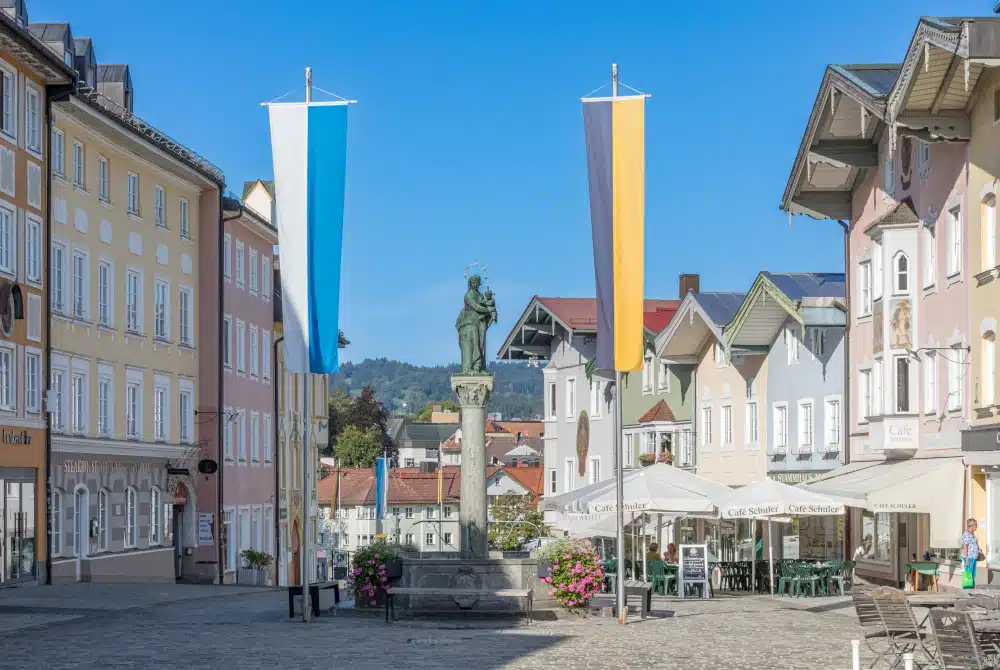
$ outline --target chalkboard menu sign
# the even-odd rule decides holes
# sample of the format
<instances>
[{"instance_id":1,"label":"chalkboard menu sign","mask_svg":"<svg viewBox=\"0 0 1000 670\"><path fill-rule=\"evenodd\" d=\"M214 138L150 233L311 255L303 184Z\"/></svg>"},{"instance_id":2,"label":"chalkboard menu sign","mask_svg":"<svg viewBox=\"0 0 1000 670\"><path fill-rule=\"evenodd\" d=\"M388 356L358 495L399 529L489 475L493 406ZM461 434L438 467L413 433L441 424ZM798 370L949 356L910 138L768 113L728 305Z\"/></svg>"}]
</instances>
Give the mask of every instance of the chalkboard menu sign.
<instances>
[{"instance_id":1,"label":"chalkboard menu sign","mask_svg":"<svg viewBox=\"0 0 1000 670\"><path fill-rule=\"evenodd\" d=\"M710 597L708 558L707 545L681 545L679 551L680 566L679 571L680 580L679 597L684 598L687 584L700 584L702 597L706 599Z\"/></svg>"}]
</instances>

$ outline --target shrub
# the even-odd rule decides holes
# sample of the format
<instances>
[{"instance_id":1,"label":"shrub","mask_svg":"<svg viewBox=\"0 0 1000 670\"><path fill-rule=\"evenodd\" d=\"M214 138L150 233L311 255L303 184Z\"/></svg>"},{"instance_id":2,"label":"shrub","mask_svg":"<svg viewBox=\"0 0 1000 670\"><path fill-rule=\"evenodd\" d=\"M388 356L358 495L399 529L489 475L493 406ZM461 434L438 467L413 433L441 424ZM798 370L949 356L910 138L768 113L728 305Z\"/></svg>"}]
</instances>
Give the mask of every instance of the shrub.
<instances>
[{"instance_id":1,"label":"shrub","mask_svg":"<svg viewBox=\"0 0 1000 670\"><path fill-rule=\"evenodd\" d=\"M652 453L641 453L638 460L641 466L646 467L653 465L656 461L656 456Z\"/></svg>"},{"instance_id":2,"label":"shrub","mask_svg":"<svg viewBox=\"0 0 1000 670\"><path fill-rule=\"evenodd\" d=\"M272 562L274 558L265 552L248 549L241 552L241 555L247 568L259 570L266 569Z\"/></svg>"},{"instance_id":3,"label":"shrub","mask_svg":"<svg viewBox=\"0 0 1000 670\"><path fill-rule=\"evenodd\" d=\"M597 552L591 544L585 540L561 539L544 545L538 552L538 559L550 562L552 566L551 575L542 579L551 586L549 595L555 596L560 603L569 608L585 606L592 596L600 592L604 576L601 562Z\"/></svg>"},{"instance_id":4,"label":"shrub","mask_svg":"<svg viewBox=\"0 0 1000 670\"><path fill-rule=\"evenodd\" d=\"M402 554L400 546L382 542L376 542L355 552L352 563L352 569L348 579L350 589L354 594L356 599L365 598L373 607L377 604L376 599L378 591L387 588L389 583L386 573L386 562L394 560L399 560Z\"/></svg>"}]
</instances>

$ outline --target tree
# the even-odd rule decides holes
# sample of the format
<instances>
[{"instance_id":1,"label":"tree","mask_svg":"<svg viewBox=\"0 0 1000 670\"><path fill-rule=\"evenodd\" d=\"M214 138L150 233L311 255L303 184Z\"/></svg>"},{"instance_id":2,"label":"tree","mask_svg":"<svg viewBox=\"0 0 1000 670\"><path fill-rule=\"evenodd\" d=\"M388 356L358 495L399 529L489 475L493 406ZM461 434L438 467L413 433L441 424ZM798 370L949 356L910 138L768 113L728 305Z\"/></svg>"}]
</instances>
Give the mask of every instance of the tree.
<instances>
[{"instance_id":1,"label":"tree","mask_svg":"<svg viewBox=\"0 0 1000 670\"><path fill-rule=\"evenodd\" d=\"M370 386L365 386L357 397L353 398L346 415L346 424L362 428L377 427L384 433L387 429L389 413L377 398L374 389Z\"/></svg>"},{"instance_id":2,"label":"tree","mask_svg":"<svg viewBox=\"0 0 1000 670\"><path fill-rule=\"evenodd\" d=\"M347 425L338 438L335 447L335 454L340 460L343 467L352 468L369 468L374 466L377 458L383 455L385 448L385 433L377 427L373 426L363 429L353 425Z\"/></svg>"},{"instance_id":3,"label":"tree","mask_svg":"<svg viewBox=\"0 0 1000 670\"><path fill-rule=\"evenodd\" d=\"M378 400L374 390L371 386L365 386L356 398L343 388L335 389L331 392L328 405L329 427L329 436L326 452L329 456L336 454L339 439L347 427L355 427L364 432L375 428L382 436L382 450L379 455L386 453L395 460L398 453L398 448L387 434L389 413Z\"/></svg>"},{"instance_id":4,"label":"tree","mask_svg":"<svg viewBox=\"0 0 1000 670\"><path fill-rule=\"evenodd\" d=\"M329 429L328 432L328 449L331 454L333 452L337 439L346 427L353 399L344 389L335 389L331 391L328 406Z\"/></svg>"},{"instance_id":5,"label":"tree","mask_svg":"<svg viewBox=\"0 0 1000 670\"><path fill-rule=\"evenodd\" d=\"M543 523L543 515L531 501L530 496L510 493L498 497L490 509L490 521L488 535L489 549L499 551L518 551L527 541L543 535L547 532Z\"/></svg>"},{"instance_id":6,"label":"tree","mask_svg":"<svg viewBox=\"0 0 1000 670\"><path fill-rule=\"evenodd\" d=\"M459 411L458 405L454 402L450 400L444 400L446 401L436 402L432 401L427 403L423 410L415 416L414 421L417 422L430 422L432 418L433 409L435 405L440 406L442 410Z\"/></svg>"}]
</instances>

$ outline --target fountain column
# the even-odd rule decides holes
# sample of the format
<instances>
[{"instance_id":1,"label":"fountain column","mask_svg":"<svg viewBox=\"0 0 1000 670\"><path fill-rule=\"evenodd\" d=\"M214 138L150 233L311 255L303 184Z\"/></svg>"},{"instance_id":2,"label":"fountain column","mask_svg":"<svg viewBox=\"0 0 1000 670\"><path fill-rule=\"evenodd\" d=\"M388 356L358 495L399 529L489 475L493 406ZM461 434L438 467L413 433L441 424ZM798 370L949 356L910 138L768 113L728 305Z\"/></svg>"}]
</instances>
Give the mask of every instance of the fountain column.
<instances>
[{"instance_id":1,"label":"fountain column","mask_svg":"<svg viewBox=\"0 0 1000 670\"><path fill-rule=\"evenodd\" d=\"M486 409L490 393L494 387L495 376L487 374L459 374L451 377L451 384L458 397L461 411L461 466L459 519L461 528L460 549L463 557L473 559L488 559L488 517L486 483Z\"/></svg>"}]
</instances>

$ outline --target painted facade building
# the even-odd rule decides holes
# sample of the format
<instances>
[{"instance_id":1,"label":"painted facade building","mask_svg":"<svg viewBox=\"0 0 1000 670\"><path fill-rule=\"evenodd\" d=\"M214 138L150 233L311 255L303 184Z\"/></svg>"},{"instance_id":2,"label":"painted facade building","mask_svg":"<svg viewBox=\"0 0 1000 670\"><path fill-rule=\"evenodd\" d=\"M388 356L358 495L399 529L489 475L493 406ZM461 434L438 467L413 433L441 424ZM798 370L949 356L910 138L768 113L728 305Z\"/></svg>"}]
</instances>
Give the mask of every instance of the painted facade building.
<instances>
[{"instance_id":1,"label":"painted facade building","mask_svg":"<svg viewBox=\"0 0 1000 670\"><path fill-rule=\"evenodd\" d=\"M206 300L201 292L214 292L202 282L215 254L223 177L217 168L133 115L132 84L127 65L98 64L91 40L73 40L69 24L32 24L32 30L59 56L72 51L79 78L73 93L52 102L51 233L48 257L51 363L49 386L51 432L51 517L52 581L173 581L198 560L218 561L216 551L202 553L197 498L192 476L203 451L202 432L217 430L218 423L195 423L195 412L217 413L217 398L203 397L197 379L214 350L201 327ZM211 321L218 311L204 314Z\"/></svg>"},{"instance_id":2,"label":"painted facade building","mask_svg":"<svg viewBox=\"0 0 1000 670\"><path fill-rule=\"evenodd\" d=\"M969 429L977 402L973 383L978 362L970 353L974 340L985 339L970 311L982 259L970 257L970 218L990 199L980 172L977 191L972 183L970 110L981 105L992 110L993 101L979 80L988 70L984 63L996 60L1000 23L997 19L921 19L901 65L829 66L818 95L784 195L783 208L817 218L849 220L850 348L849 464L807 486L855 501L848 516L848 548L857 546L865 536L872 536L873 548L858 564L857 573L873 581L901 583L911 557L928 554L940 563L943 583L960 585L963 520L985 506L984 477L973 476L961 449L963 431Z\"/></svg>"},{"instance_id":3,"label":"painted facade building","mask_svg":"<svg viewBox=\"0 0 1000 670\"><path fill-rule=\"evenodd\" d=\"M0 8L0 76L3 94L0 98L0 484L5 492L0 511L4 520L0 556L0 585L22 582L46 582L48 552L46 490L47 471L46 422L43 399L48 329L45 304L48 299L48 284L43 263L48 242L47 207L49 187L44 177L49 168L49 128L47 112L49 100L67 90L74 74L62 55L57 56L31 33L23 1Z\"/></svg>"},{"instance_id":4,"label":"painted facade building","mask_svg":"<svg viewBox=\"0 0 1000 670\"><path fill-rule=\"evenodd\" d=\"M278 234L270 219L270 208L258 214L245 202L258 197L253 191L267 188L259 181L249 188L243 204L226 198L224 204L222 357L223 367L223 479L223 526L233 532L225 540L225 582L232 582L238 574L243 550L253 549L275 556L276 519L275 412L274 364L273 359L274 326L272 257ZM277 583L272 563L271 583Z\"/></svg>"}]
</instances>

